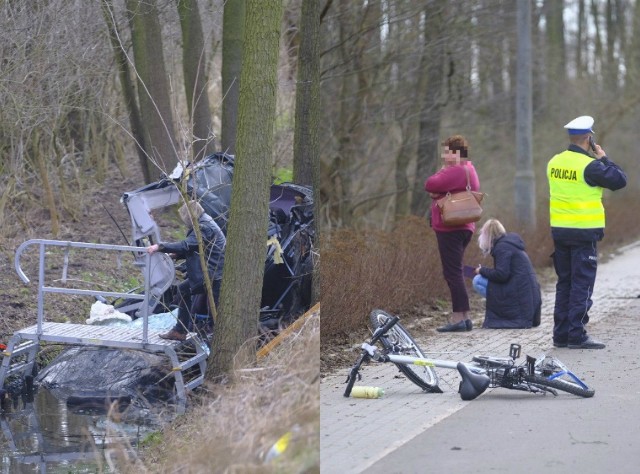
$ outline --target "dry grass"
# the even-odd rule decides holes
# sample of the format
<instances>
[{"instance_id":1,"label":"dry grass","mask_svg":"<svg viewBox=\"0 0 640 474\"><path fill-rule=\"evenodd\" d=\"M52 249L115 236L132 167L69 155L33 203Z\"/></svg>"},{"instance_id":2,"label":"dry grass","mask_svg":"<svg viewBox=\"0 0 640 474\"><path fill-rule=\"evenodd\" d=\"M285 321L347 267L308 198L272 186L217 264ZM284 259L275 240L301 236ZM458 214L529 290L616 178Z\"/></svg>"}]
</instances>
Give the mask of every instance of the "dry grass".
<instances>
[{"instance_id":1,"label":"dry grass","mask_svg":"<svg viewBox=\"0 0 640 474\"><path fill-rule=\"evenodd\" d=\"M397 311L448 296L448 291L441 275L441 267L434 234L423 219L413 217L402 220L391 232L373 230L365 232L350 230L337 230L323 240L321 275L322 287L321 291L323 308L322 338L349 333L355 328L364 326L370 310L377 307Z\"/></svg>"},{"instance_id":2,"label":"dry grass","mask_svg":"<svg viewBox=\"0 0 640 474\"><path fill-rule=\"evenodd\" d=\"M144 450L143 467L139 463L128 471L163 473L312 473L319 472L319 374L320 320L319 315L308 318L302 328L253 366L236 369L233 383L222 385L209 384L190 411L164 431L162 443ZM288 447L282 454L267 462L264 457L277 440L288 432L292 434Z\"/></svg>"}]
</instances>

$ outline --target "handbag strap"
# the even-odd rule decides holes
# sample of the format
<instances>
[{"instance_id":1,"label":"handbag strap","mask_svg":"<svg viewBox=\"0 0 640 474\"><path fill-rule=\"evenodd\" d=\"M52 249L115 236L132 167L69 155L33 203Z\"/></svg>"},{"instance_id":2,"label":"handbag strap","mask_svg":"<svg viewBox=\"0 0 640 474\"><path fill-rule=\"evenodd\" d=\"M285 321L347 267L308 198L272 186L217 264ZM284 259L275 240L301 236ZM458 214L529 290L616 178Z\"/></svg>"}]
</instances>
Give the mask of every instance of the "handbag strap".
<instances>
[{"instance_id":1,"label":"handbag strap","mask_svg":"<svg viewBox=\"0 0 640 474\"><path fill-rule=\"evenodd\" d=\"M463 166L465 170L467 186L466 184L466 190L469 191L470 191L470 179L469 172L468 168L465 163Z\"/></svg>"},{"instance_id":2,"label":"handbag strap","mask_svg":"<svg viewBox=\"0 0 640 474\"><path fill-rule=\"evenodd\" d=\"M467 184L465 189L466 189L467 193L471 191L470 186L470 180L469 171L466 165L467 164L463 164L465 171ZM451 194L451 191L447 191L446 195L444 196L450 198Z\"/></svg>"}]
</instances>

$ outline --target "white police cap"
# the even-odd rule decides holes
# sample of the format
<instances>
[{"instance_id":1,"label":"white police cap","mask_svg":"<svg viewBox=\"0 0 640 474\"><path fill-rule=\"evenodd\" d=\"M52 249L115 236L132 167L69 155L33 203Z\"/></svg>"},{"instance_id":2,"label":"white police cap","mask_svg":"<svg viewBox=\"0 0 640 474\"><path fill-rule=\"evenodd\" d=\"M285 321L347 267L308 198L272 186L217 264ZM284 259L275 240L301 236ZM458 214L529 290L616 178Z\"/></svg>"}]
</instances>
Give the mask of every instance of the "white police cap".
<instances>
[{"instance_id":1,"label":"white police cap","mask_svg":"<svg viewBox=\"0 0 640 474\"><path fill-rule=\"evenodd\" d=\"M569 135L581 135L591 133L593 133L592 127L594 123L593 117L589 116L580 116L571 121L563 127L568 130Z\"/></svg>"}]
</instances>

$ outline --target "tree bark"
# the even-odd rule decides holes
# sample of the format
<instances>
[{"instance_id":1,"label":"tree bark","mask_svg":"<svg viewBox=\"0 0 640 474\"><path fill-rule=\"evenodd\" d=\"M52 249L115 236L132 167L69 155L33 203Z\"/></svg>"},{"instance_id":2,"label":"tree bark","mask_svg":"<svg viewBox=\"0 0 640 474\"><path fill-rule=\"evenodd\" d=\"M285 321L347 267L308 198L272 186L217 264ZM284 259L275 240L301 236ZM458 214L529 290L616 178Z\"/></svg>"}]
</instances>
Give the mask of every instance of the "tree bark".
<instances>
[{"instance_id":1,"label":"tree bark","mask_svg":"<svg viewBox=\"0 0 640 474\"><path fill-rule=\"evenodd\" d=\"M178 0L178 10L180 18L182 37L184 82L189 116L192 129L191 144L191 160L195 162L205 157L214 147L211 120L211 115L208 97L208 82L205 70L205 51L201 20L198 8L197 0Z\"/></svg>"},{"instance_id":2,"label":"tree bark","mask_svg":"<svg viewBox=\"0 0 640 474\"><path fill-rule=\"evenodd\" d=\"M300 46L298 56L298 71L296 93L293 181L300 184L313 185L315 175L316 180L319 157L318 127L320 108L320 58L319 51L320 13L319 2L312 0L303 0L302 4L300 37Z\"/></svg>"},{"instance_id":3,"label":"tree bark","mask_svg":"<svg viewBox=\"0 0 640 474\"><path fill-rule=\"evenodd\" d=\"M425 216L429 210L429 197L424 190L424 180L435 170L439 151L439 140L441 116L441 105L445 49L442 34L444 30L444 13L447 1L437 0L425 7L426 20L424 26L424 49L421 63L423 74L426 79L426 88L420 111L416 174L411 205L411 214Z\"/></svg>"},{"instance_id":4,"label":"tree bark","mask_svg":"<svg viewBox=\"0 0 640 474\"><path fill-rule=\"evenodd\" d=\"M151 176L148 164L147 156L148 152L146 148L144 133L144 127L141 120L140 113L136 99L136 93L134 84L131 79L131 75L128 58L115 20L113 5L111 0L102 0L101 4L103 16L109 33L109 36L118 69L119 77L126 108L128 113L132 136L135 142L138 157L146 184L151 182Z\"/></svg>"},{"instance_id":5,"label":"tree bark","mask_svg":"<svg viewBox=\"0 0 640 474\"><path fill-rule=\"evenodd\" d=\"M555 104L560 96L561 92L564 87L566 76L566 62L563 15L564 5L564 0L545 0L543 6L546 22L546 62L547 84L547 92L549 99L549 104Z\"/></svg>"},{"instance_id":6,"label":"tree bark","mask_svg":"<svg viewBox=\"0 0 640 474\"><path fill-rule=\"evenodd\" d=\"M242 65L243 44L245 13L245 0L225 1L223 17L222 64L222 89L223 93L221 135L221 142L222 150L230 154L235 154L238 113L238 103Z\"/></svg>"},{"instance_id":7,"label":"tree bark","mask_svg":"<svg viewBox=\"0 0 640 474\"><path fill-rule=\"evenodd\" d=\"M583 54L586 49L583 44L583 40L586 36L585 31L585 0L579 0L578 13L578 23L576 41L576 77L581 78L584 74L584 59Z\"/></svg>"},{"instance_id":8,"label":"tree bark","mask_svg":"<svg viewBox=\"0 0 640 474\"><path fill-rule=\"evenodd\" d=\"M617 23L617 9L612 0L607 0L605 10L606 32L606 66L604 70L605 87L608 93L615 95L617 91L618 79L618 62L615 49L616 49L617 33L619 25Z\"/></svg>"},{"instance_id":9,"label":"tree bark","mask_svg":"<svg viewBox=\"0 0 640 474\"><path fill-rule=\"evenodd\" d=\"M300 47L298 55L295 123L294 142L294 156L293 179L295 183L311 185L315 193L314 198L314 242L315 248L320 248L320 206L319 191L320 187L319 152L319 137L318 133L320 112L320 3L316 0L302 0L300 35ZM320 276L319 265L314 262L313 273L312 301L317 302L320 297Z\"/></svg>"},{"instance_id":10,"label":"tree bark","mask_svg":"<svg viewBox=\"0 0 640 474\"><path fill-rule=\"evenodd\" d=\"M178 162L178 151L175 146L175 133L167 77L163 55L161 29L159 21L156 0L125 0L129 16L138 86L138 95L142 120L145 130L145 142L149 160L161 172L170 173Z\"/></svg>"},{"instance_id":11,"label":"tree bark","mask_svg":"<svg viewBox=\"0 0 640 474\"><path fill-rule=\"evenodd\" d=\"M239 105L238 136L225 262L220 309L213 342L214 351L213 362L208 370L208 376L212 378L230 372L237 356L240 364L255 359L255 342L250 342L256 336L265 263L271 160L274 141L274 130L277 90L277 70L281 24L283 8L281 0L247 0L244 50Z\"/></svg>"},{"instance_id":12,"label":"tree bark","mask_svg":"<svg viewBox=\"0 0 640 474\"><path fill-rule=\"evenodd\" d=\"M402 216L410 215L410 205L413 180L409 180L409 166L415 158L418 127L414 117L418 116L419 102L410 98L406 103L406 108L398 118L398 122L401 133L400 145L395 160L395 201L394 220ZM420 15L415 15L398 22L389 24L389 36L397 53L393 54L392 60L394 64L390 67L390 71L402 71L397 78L391 77L395 87L394 96L402 100L406 97L407 91L414 87L419 76L415 64L415 55L399 54L403 48L403 44L418 44L420 40ZM403 13L398 11L397 16Z\"/></svg>"}]
</instances>

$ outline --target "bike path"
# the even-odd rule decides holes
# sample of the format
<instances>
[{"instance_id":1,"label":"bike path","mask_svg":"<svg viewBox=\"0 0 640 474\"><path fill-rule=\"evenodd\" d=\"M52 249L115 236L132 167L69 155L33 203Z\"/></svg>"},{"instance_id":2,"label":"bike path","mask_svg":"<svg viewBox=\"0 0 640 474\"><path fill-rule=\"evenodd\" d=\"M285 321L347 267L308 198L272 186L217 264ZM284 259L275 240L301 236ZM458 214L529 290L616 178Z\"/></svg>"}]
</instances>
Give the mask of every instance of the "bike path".
<instances>
[{"instance_id":1,"label":"bike path","mask_svg":"<svg viewBox=\"0 0 640 474\"><path fill-rule=\"evenodd\" d=\"M489 395L482 396L463 409L415 437L368 468L367 473L402 473L445 472L453 474L495 473L533 473L564 474L569 472L632 474L639 472L640 452L638 445L640 430L640 362L637 355L638 337L640 333L640 302L636 299L624 307L626 311L615 316L615 324L611 324L613 318L596 322L591 329L607 338L607 349L595 351L578 351L567 349L558 349L552 352L571 368L577 369L597 392L592 399L585 399L562 393L555 397L496 389Z\"/></svg>"},{"instance_id":2,"label":"bike path","mask_svg":"<svg viewBox=\"0 0 640 474\"><path fill-rule=\"evenodd\" d=\"M322 378L320 386L321 417L321 472L325 474L371 472L421 472L409 470L378 471L378 462L426 431L432 431L434 427L451 417L471 403L469 411L474 412L488 405L485 399L509 397L524 398L537 397L532 394L496 389L471 402L462 401L457 392L459 377L455 370L438 369L443 394L426 394L400 374L393 364L371 364L362 369L363 379L356 384L383 387L386 396L379 399L359 399L343 397L348 366ZM503 330L475 329L468 333L438 334L434 329L424 330L406 325L408 330L430 357L468 361L476 354L507 355L511 343L521 343L523 353L535 356L545 353L554 353L590 385L597 371L584 368L584 362L615 358L618 349L604 330L610 327L618 314L627 314L628 309L640 293L640 242L624 249L609 261L600 265L593 299L594 305L589 326L591 334L609 344L606 349L599 351L577 351L566 349L553 349L551 336L554 293L553 286L543 288L542 322L540 327L523 330ZM563 406L574 407L590 403L597 408L600 390L596 387L597 394L590 402L568 395L553 407ZM480 324L484 315L476 315L474 323ZM549 407L552 397L542 397ZM424 467L430 466L430 458L425 458ZM638 394L640 385L634 388L634 396ZM445 450L440 456L448 456ZM537 450L532 446L532 455ZM354 351L354 362L358 354ZM552 418L548 429L552 429Z\"/></svg>"}]
</instances>

